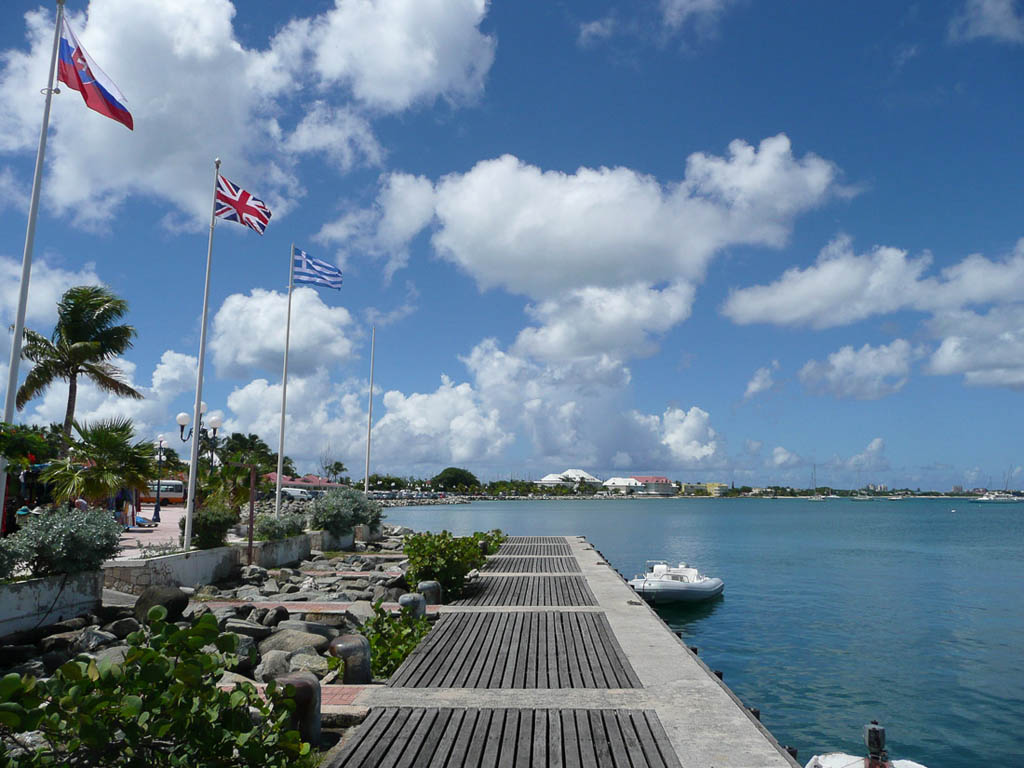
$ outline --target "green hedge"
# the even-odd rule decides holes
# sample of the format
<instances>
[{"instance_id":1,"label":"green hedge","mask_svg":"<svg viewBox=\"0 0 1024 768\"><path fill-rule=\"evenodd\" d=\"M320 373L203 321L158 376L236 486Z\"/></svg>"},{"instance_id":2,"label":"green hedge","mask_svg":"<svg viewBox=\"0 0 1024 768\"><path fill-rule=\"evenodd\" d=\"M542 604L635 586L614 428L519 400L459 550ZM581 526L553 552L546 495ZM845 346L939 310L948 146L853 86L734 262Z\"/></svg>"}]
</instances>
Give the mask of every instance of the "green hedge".
<instances>
[{"instance_id":1,"label":"green hedge","mask_svg":"<svg viewBox=\"0 0 1024 768\"><path fill-rule=\"evenodd\" d=\"M398 617L394 617L382 607L382 600L378 600L373 606L375 615L366 622L359 631L366 636L370 643L372 672L375 677L390 677L430 630L430 625L425 617L416 618L411 607L403 606Z\"/></svg>"},{"instance_id":2,"label":"green hedge","mask_svg":"<svg viewBox=\"0 0 1024 768\"><path fill-rule=\"evenodd\" d=\"M504 535L498 529L487 534L477 533L467 537L456 537L446 530L436 534L427 532L409 535L405 540L404 551L409 561L407 580L411 585L423 580L435 580L440 583L446 600L459 597L464 587L465 578L472 570L480 568L486 563L486 556L481 550L479 541L486 541L489 554L494 541L504 540Z\"/></svg>"},{"instance_id":3,"label":"green hedge","mask_svg":"<svg viewBox=\"0 0 1024 768\"><path fill-rule=\"evenodd\" d=\"M207 549L225 546L228 531L239 522L238 514L226 505L212 503L203 506L193 512L193 518L191 546L198 549ZM179 521L180 530L184 532L186 519L182 517Z\"/></svg>"},{"instance_id":4,"label":"green hedge","mask_svg":"<svg viewBox=\"0 0 1024 768\"><path fill-rule=\"evenodd\" d=\"M263 541L275 541L302 534L305 529L306 519L304 515L295 513L283 513L279 516L272 513L262 513L256 516L254 523L254 538Z\"/></svg>"},{"instance_id":5,"label":"green hedge","mask_svg":"<svg viewBox=\"0 0 1024 768\"><path fill-rule=\"evenodd\" d=\"M336 536L344 536L352 531L354 525L364 524L373 529L379 527L382 517L381 504L367 498L362 492L351 488L340 488L331 490L314 500L312 506L311 527L315 530L325 530Z\"/></svg>"},{"instance_id":6,"label":"green hedge","mask_svg":"<svg viewBox=\"0 0 1024 768\"><path fill-rule=\"evenodd\" d=\"M70 574L99 570L103 562L115 556L120 548L120 539L123 529L109 511L98 509L80 510L76 509L54 508L38 516L32 515L23 516L19 530L0 542L0 579L10 579L17 571L26 570L30 575L38 577L60 574Z\"/></svg>"}]
</instances>

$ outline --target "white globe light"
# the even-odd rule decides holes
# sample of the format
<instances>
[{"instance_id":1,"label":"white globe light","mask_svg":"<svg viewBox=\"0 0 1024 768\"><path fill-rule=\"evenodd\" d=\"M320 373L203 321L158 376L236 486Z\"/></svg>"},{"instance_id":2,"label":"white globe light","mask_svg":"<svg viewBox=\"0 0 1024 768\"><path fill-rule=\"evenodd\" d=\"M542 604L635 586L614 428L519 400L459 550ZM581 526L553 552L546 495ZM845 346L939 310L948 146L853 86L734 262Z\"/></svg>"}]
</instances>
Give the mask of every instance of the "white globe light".
<instances>
[{"instance_id":1,"label":"white globe light","mask_svg":"<svg viewBox=\"0 0 1024 768\"><path fill-rule=\"evenodd\" d=\"M176 417L176 421L178 425L183 427L187 425L190 421L190 416L185 412L180 412Z\"/></svg>"},{"instance_id":2,"label":"white globe light","mask_svg":"<svg viewBox=\"0 0 1024 768\"><path fill-rule=\"evenodd\" d=\"M160 445L161 444L166 441L166 438L164 434L159 434L157 437L157 441Z\"/></svg>"},{"instance_id":3,"label":"white globe light","mask_svg":"<svg viewBox=\"0 0 1024 768\"><path fill-rule=\"evenodd\" d=\"M207 405L205 401L201 401L200 406L200 412L201 414L205 414L207 410Z\"/></svg>"},{"instance_id":4,"label":"white globe light","mask_svg":"<svg viewBox=\"0 0 1024 768\"><path fill-rule=\"evenodd\" d=\"M214 429L219 429L223 423L223 418L219 415L213 415L209 420L209 425Z\"/></svg>"}]
</instances>

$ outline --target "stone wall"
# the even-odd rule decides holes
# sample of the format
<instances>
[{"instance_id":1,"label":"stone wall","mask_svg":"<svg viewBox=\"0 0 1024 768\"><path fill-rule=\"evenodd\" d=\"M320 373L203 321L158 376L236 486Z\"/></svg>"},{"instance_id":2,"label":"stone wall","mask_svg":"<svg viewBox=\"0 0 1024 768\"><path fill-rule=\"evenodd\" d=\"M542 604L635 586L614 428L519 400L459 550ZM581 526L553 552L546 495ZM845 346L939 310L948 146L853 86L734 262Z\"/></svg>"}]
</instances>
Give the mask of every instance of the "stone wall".
<instances>
[{"instance_id":1,"label":"stone wall","mask_svg":"<svg viewBox=\"0 0 1024 768\"><path fill-rule=\"evenodd\" d=\"M308 533L276 541L253 541L253 564L266 568L275 568L295 563L309 558L311 550L311 538ZM248 542L232 544L237 551L238 563L248 564Z\"/></svg>"},{"instance_id":2,"label":"stone wall","mask_svg":"<svg viewBox=\"0 0 1024 768\"><path fill-rule=\"evenodd\" d=\"M228 579L238 567L238 553L236 547L221 547L205 550L194 550L190 552L138 560L112 560L103 564L104 585L109 588L138 595L147 587L153 585L182 586L193 587Z\"/></svg>"},{"instance_id":3,"label":"stone wall","mask_svg":"<svg viewBox=\"0 0 1024 768\"><path fill-rule=\"evenodd\" d=\"M351 532L343 536L338 537L326 531L309 531L308 534L312 549L324 552L333 552L347 550L352 548L354 541L354 536Z\"/></svg>"},{"instance_id":4,"label":"stone wall","mask_svg":"<svg viewBox=\"0 0 1024 768\"><path fill-rule=\"evenodd\" d=\"M0 584L0 637L19 631L50 624L87 613L97 612L101 604L104 575L101 571L92 571L67 576L59 575L4 584Z\"/></svg>"}]
</instances>

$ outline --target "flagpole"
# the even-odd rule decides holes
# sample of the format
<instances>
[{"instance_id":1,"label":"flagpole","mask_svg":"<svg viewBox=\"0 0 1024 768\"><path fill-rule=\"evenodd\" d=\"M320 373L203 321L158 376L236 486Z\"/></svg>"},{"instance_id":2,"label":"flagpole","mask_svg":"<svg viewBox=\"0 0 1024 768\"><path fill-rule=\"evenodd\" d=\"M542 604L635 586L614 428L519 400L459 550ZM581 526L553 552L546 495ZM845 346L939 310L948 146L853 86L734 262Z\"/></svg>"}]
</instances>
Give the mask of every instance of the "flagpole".
<instances>
[{"instance_id":1,"label":"flagpole","mask_svg":"<svg viewBox=\"0 0 1024 768\"><path fill-rule=\"evenodd\" d=\"M24 248L18 307L16 315L10 358L8 381L4 404L3 423L13 423L16 401L19 369L30 279L34 240L37 218L52 96L60 91L53 87L65 0L57 0L57 12L47 85L44 91L45 101L32 188ZM0 456L0 514L6 498L7 474L7 459Z\"/></svg>"},{"instance_id":2,"label":"flagpole","mask_svg":"<svg viewBox=\"0 0 1024 768\"><path fill-rule=\"evenodd\" d=\"M373 385L374 373L375 325L371 327L371 362L369 388L368 403L368 418L366 448L366 457L364 479L364 493L368 493L369 489L370 447L372 416Z\"/></svg>"},{"instance_id":3,"label":"flagpole","mask_svg":"<svg viewBox=\"0 0 1024 768\"><path fill-rule=\"evenodd\" d=\"M202 315L196 391L193 415L193 437L191 447L184 542L184 550L188 552L190 547L199 459L199 445L201 438L201 404L207 329L208 306L212 257L212 247L216 216L216 196L219 178L220 159L216 158L214 162L215 168L208 247Z\"/></svg>"},{"instance_id":4,"label":"flagpole","mask_svg":"<svg viewBox=\"0 0 1024 768\"><path fill-rule=\"evenodd\" d=\"M289 281L286 326L286 339L284 355L284 363L282 381L282 398L279 445L277 468L275 503L275 514L279 516L281 507L283 461L284 457L285 424L289 347L290 341L290 325L292 301L293 282L295 255L294 243L292 243L290 253Z\"/></svg>"}]
</instances>

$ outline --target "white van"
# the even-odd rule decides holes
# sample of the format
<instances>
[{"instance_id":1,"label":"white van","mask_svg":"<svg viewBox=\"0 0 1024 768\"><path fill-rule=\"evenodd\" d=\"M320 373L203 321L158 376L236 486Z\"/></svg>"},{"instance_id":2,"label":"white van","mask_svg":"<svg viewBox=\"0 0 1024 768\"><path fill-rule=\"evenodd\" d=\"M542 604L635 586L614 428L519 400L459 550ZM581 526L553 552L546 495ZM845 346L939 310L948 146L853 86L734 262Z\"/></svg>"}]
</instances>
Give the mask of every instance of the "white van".
<instances>
[{"instance_id":1,"label":"white van","mask_svg":"<svg viewBox=\"0 0 1024 768\"><path fill-rule=\"evenodd\" d=\"M308 490L300 488L288 487L282 487L281 492L283 498L289 498L295 500L312 500L314 497L312 493Z\"/></svg>"}]
</instances>

